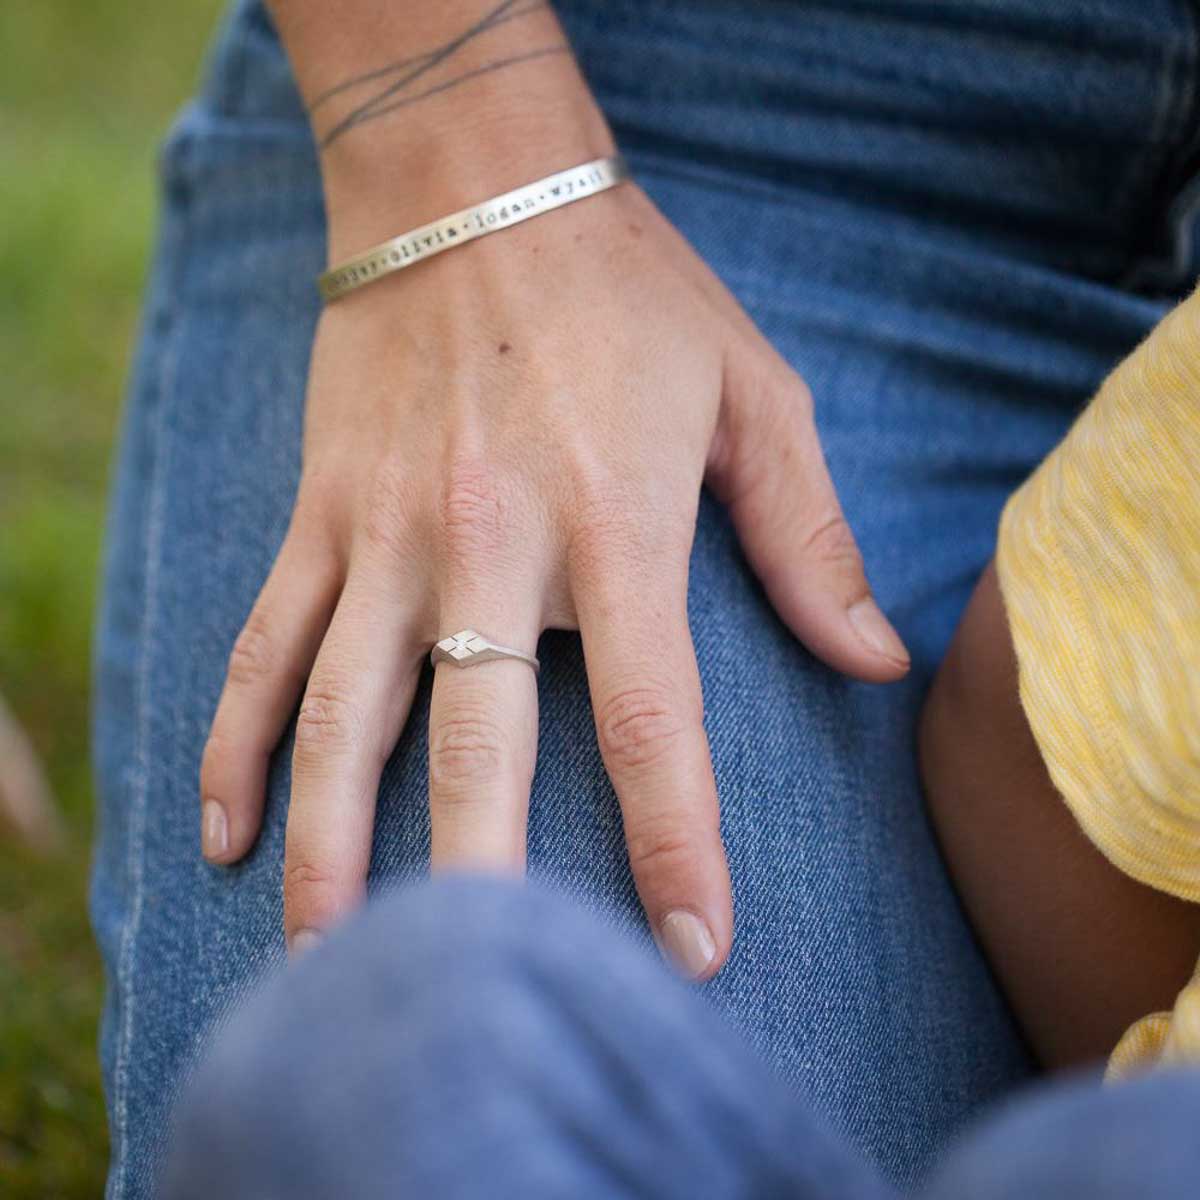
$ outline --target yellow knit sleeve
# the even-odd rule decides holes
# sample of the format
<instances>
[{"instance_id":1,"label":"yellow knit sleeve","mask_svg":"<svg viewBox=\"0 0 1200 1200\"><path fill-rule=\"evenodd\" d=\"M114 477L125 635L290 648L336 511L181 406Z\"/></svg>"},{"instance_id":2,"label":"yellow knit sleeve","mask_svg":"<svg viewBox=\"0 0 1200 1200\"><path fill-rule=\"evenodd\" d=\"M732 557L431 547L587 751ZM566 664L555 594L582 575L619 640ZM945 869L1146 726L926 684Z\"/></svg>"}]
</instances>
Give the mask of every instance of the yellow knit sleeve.
<instances>
[{"instance_id":1,"label":"yellow knit sleeve","mask_svg":"<svg viewBox=\"0 0 1200 1200\"><path fill-rule=\"evenodd\" d=\"M1194 902L1200 901L1200 289L1165 318L1142 345L1114 371L1060 445L1006 504L1000 523L996 564L1018 662L1021 702L1053 781L1085 833L1116 866L1141 882ZM1113 1074L1160 1055L1179 1023L1162 1015L1134 1025L1111 1064ZM1189 1048L1175 1052L1200 1058L1200 1028L1194 1028ZM1194 981L1179 999L1193 993L1200 1002L1200 981Z\"/></svg>"},{"instance_id":2,"label":"yellow knit sleeve","mask_svg":"<svg viewBox=\"0 0 1200 1200\"><path fill-rule=\"evenodd\" d=\"M1200 964L1190 982L1180 993L1171 1012L1150 1014L1138 1021L1127 1030L1110 1056L1105 1080L1112 1081L1138 1073L1150 1066L1195 1063L1200 1059Z\"/></svg>"}]
</instances>

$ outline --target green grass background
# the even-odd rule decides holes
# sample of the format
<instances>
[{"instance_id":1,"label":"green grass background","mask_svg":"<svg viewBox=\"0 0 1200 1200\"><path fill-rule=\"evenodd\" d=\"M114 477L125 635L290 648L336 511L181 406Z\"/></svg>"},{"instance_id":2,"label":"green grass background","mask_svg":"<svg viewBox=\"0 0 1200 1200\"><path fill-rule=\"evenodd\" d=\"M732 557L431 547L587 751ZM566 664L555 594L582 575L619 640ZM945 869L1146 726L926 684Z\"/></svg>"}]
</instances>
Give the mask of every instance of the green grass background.
<instances>
[{"instance_id":1,"label":"green grass background","mask_svg":"<svg viewBox=\"0 0 1200 1200\"><path fill-rule=\"evenodd\" d=\"M108 1146L95 1049L102 981L85 909L93 805L88 753L89 656L109 462L155 220L154 155L165 125L195 83L221 0L5 0L0 5L0 687L42 754L69 827L69 846L62 856L42 858L16 844L10 831L0 827L0 1195L6 1200L98 1197L102 1190Z\"/></svg>"}]
</instances>

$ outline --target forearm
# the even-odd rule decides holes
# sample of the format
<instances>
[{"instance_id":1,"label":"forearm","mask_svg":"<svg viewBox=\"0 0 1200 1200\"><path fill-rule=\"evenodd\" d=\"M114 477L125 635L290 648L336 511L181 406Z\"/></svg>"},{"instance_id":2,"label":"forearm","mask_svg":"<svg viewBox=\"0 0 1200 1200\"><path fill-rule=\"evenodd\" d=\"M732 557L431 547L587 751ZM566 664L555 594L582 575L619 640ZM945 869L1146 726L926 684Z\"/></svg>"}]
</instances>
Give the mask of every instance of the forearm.
<instances>
[{"instance_id":1,"label":"forearm","mask_svg":"<svg viewBox=\"0 0 1200 1200\"><path fill-rule=\"evenodd\" d=\"M989 567L977 588L926 704L920 731L921 766L928 804L950 871L982 945L1036 1053L1047 1065L1066 1065L1108 1055L1128 1025L1151 1011L1167 1009L1194 969L1200 938L1200 908L1141 884L1114 867L1085 836L1050 779L1019 701L1016 662L994 567Z\"/></svg>"},{"instance_id":2,"label":"forearm","mask_svg":"<svg viewBox=\"0 0 1200 1200\"><path fill-rule=\"evenodd\" d=\"M293 67L320 152L330 231L330 259L335 260L407 228L545 174L613 151L612 137L578 67L551 5L537 0L461 0L433 5L391 0L356 0L335 5L325 0L270 0L270 7Z\"/></svg>"}]
</instances>

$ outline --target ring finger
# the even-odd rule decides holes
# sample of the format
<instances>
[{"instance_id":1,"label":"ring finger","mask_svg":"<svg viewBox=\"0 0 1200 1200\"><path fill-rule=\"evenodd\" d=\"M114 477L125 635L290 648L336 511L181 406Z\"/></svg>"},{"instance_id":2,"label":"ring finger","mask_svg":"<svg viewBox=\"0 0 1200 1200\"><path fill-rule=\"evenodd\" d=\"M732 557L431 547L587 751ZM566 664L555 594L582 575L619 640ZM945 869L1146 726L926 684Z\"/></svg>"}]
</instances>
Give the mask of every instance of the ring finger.
<instances>
[{"instance_id":1,"label":"ring finger","mask_svg":"<svg viewBox=\"0 0 1200 1200\"><path fill-rule=\"evenodd\" d=\"M469 638L459 640L462 665L446 660L435 665L429 728L429 798L431 822L431 867L474 867L520 871L524 868L528 798L536 759L538 704L536 674L527 662L505 658L474 662ZM438 638L472 631L493 642L534 655L541 626L541 591L535 582L471 584L459 579L441 596Z\"/></svg>"}]
</instances>

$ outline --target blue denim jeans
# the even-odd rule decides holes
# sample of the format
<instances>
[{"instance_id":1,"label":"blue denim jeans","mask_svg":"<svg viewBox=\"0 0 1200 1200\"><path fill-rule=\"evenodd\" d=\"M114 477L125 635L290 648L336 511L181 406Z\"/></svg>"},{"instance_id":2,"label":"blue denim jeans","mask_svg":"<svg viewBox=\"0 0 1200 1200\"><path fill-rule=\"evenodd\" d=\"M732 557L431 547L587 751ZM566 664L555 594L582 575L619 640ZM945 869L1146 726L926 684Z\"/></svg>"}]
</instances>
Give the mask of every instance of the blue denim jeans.
<instances>
[{"instance_id":1,"label":"blue denim jeans","mask_svg":"<svg viewBox=\"0 0 1200 1200\"><path fill-rule=\"evenodd\" d=\"M1190 279L1186 174L1199 72L1192 8L1173 0L970 0L926 6L899 0L820 5L791 0L562 0L557 5L591 82L640 181L812 387L823 445L878 596L915 655L910 678L886 689L849 682L816 663L779 622L744 561L723 508L703 496L691 564L689 604L733 880L737 931L731 962L703 994L774 1070L896 1182L916 1179L956 1127L1029 1074L1028 1056L949 884L923 812L912 743L916 710L973 581L989 557L1002 501L1052 446L1107 370L1143 336ZM198 853L198 763L231 646L279 546L298 482L305 373L318 302L312 278L324 264L324 222L316 156L286 59L259 0L241 0L226 22L199 95L174 125L161 154L163 216L116 474L97 658L96 754L102 806L91 910L110 979L101 1040L113 1145L110 1198L150 1195L172 1097L213 1030L256 979L282 965L281 878L291 733L272 762L264 829L252 854L234 869L207 866ZM540 743L529 830L531 871L644 938L614 797L597 754L578 637L557 631L541 638ZM370 883L374 891L421 873L427 858L426 679L381 785Z\"/></svg>"},{"instance_id":2,"label":"blue denim jeans","mask_svg":"<svg viewBox=\"0 0 1200 1200\"><path fill-rule=\"evenodd\" d=\"M163 1200L306 1200L426 1197L442 1200L619 1200L897 1200L891 1185L774 1076L732 1031L652 958L561 896L494 880L446 879L403 890L361 915L246 1006L201 1067L178 1111ZM1093 1076L1024 1094L953 1145L915 1195L922 1200L1183 1200L1196 1194L1200 1177L1200 1071L1193 1068L1107 1089Z\"/></svg>"}]
</instances>

